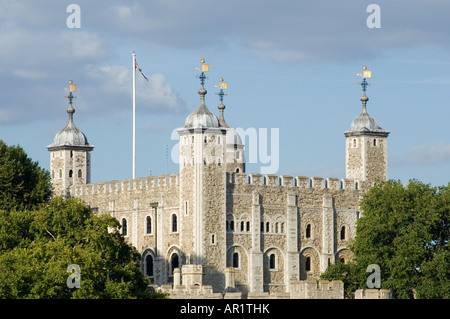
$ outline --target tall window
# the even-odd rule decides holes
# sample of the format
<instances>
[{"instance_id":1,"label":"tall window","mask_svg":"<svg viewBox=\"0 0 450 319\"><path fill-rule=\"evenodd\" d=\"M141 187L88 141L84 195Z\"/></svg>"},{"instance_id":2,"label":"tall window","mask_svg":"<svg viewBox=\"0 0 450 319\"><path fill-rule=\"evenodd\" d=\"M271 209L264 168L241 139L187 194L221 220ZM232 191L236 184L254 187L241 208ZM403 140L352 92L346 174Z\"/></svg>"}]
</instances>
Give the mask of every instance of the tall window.
<instances>
[{"instance_id":1,"label":"tall window","mask_svg":"<svg viewBox=\"0 0 450 319\"><path fill-rule=\"evenodd\" d=\"M124 218L122 218L122 235L126 236L127 234L127 220Z\"/></svg>"},{"instance_id":2,"label":"tall window","mask_svg":"<svg viewBox=\"0 0 450 319\"><path fill-rule=\"evenodd\" d=\"M73 175L73 171L71 170L69 170L69 177L71 178Z\"/></svg>"},{"instance_id":3,"label":"tall window","mask_svg":"<svg viewBox=\"0 0 450 319\"><path fill-rule=\"evenodd\" d=\"M345 240L346 238L346 231L345 226L342 226L341 229L340 234L340 238L341 240Z\"/></svg>"},{"instance_id":4,"label":"tall window","mask_svg":"<svg viewBox=\"0 0 450 319\"><path fill-rule=\"evenodd\" d=\"M172 232L177 232L177 218L176 214L173 214L172 217Z\"/></svg>"},{"instance_id":5,"label":"tall window","mask_svg":"<svg viewBox=\"0 0 450 319\"><path fill-rule=\"evenodd\" d=\"M234 268L239 268L239 255L236 251L233 255L233 258L232 263Z\"/></svg>"},{"instance_id":6,"label":"tall window","mask_svg":"<svg viewBox=\"0 0 450 319\"><path fill-rule=\"evenodd\" d=\"M179 259L178 254L174 253L171 257L171 263L170 261L171 267L170 273L172 276L175 268L179 268Z\"/></svg>"},{"instance_id":7,"label":"tall window","mask_svg":"<svg viewBox=\"0 0 450 319\"><path fill-rule=\"evenodd\" d=\"M80 170L78 170L78 178L81 178L82 176L82 171Z\"/></svg>"},{"instance_id":8,"label":"tall window","mask_svg":"<svg viewBox=\"0 0 450 319\"><path fill-rule=\"evenodd\" d=\"M146 218L146 233L149 234L152 232L152 223L151 218L152 217L148 216Z\"/></svg>"},{"instance_id":9,"label":"tall window","mask_svg":"<svg viewBox=\"0 0 450 319\"><path fill-rule=\"evenodd\" d=\"M311 271L311 259L310 257L306 257L305 264L305 270L307 271Z\"/></svg>"},{"instance_id":10,"label":"tall window","mask_svg":"<svg viewBox=\"0 0 450 319\"><path fill-rule=\"evenodd\" d=\"M146 266L146 275L150 277L154 276L153 275L153 256L149 255L147 255L145 260Z\"/></svg>"},{"instance_id":11,"label":"tall window","mask_svg":"<svg viewBox=\"0 0 450 319\"><path fill-rule=\"evenodd\" d=\"M246 231L249 232L250 230L250 223L248 220L246 223Z\"/></svg>"},{"instance_id":12,"label":"tall window","mask_svg":"<svg viewBox=\"0 0 450 319\"><path fill-rule=\"evenodd\" d=\"M276 259L274 258L276 258L275 254L272 253L269 257L269 269L273 269L277 268L275 267L276 263Z\"/></svg>"},{"instance_id":13,"label":"tall window","mask_svg":"<svg viewBox=\"0 0 450 319\"><path fill-rule=\"evenodd\" d=\"M308 224L306 227L306 235L305 233L306 238L310 238L311 236L311 224Z\"/></svg>"}]
</instances>

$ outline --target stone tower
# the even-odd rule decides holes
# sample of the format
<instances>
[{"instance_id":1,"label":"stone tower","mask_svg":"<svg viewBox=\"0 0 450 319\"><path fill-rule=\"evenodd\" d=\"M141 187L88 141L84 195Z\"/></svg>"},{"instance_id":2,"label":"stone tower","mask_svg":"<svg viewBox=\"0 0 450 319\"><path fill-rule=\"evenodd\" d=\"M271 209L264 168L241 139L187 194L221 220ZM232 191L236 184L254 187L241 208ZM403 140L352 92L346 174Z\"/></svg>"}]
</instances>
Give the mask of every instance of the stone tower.
<instances>
[{"instance_id":1,"label":"stone tower","mask_svg":"<svg viewBox=\"0 0 450 319\"><path fill-rule=\"evenodd\" d=\"M69 196L69 190L72 185L76 186L90 183L91 168L90 159L90 152L93 150L94 146L88 143L86 136L75 126L73 119L74 109L72 103L74 97L72 93L76 91L76 87L70 79L69 96L69 107L67 111L69 118L67 125L60 131L55 136L53 143L46 148L50 151L50 164L51 178L54 196Z\"/></svg>"},{"instance_id":2,"label":"stone tower","mask_svg":"<svg viewBox=\"0 0 450 319\"><path fill-rule=\"evenodd\" d=\"M216 285L223 286L226 263L226 192L227 172L244 171L244 165L237 163L227 155L227 149L243 151L239 136L225 123L222 112L221 121L207 107L205 101L206 90L204 86L205 73L209 69L202 58L201 87L198 92L200 96L200 103L197 109L186 118L184 126L177 130L180 137L180 152L179 156L180 174L180 202L181 226L184 263L202 265L205 275L204 279Z\"/></svg>"},{"instance_id":3,"label":"stone tower","mask_svg":"<svg viewBox=\"0 0 450 319\"><path fill-rule=\"evenodd\" d=\"M352 122L349 130L345 131L346 143L346 177L358 181L364 181L371 185L378 180L387 180L387 138L390 132L387 131L378 126L377 122L367 113L367 103L369 99L366 95L366 87L368 84L365 77L361 84L363 87L363 95L360 99L362 103L362 111Z\"/></svg>"}]
</instances>

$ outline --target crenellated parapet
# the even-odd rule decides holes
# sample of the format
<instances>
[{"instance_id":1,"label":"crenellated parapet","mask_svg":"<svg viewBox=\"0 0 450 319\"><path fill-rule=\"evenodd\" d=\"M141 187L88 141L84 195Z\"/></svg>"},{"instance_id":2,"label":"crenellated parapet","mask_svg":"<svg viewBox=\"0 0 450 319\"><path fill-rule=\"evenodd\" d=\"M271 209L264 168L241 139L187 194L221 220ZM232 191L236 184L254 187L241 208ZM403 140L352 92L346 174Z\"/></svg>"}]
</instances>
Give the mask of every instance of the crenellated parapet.
<instances>
[{"instance_id":1,"label":"crenellated parapet","mask_svg":"<svg viewBox=\"0 0 450 319\"><path fill-rule=\"evenodd\" d=\"M172 175L151 176L149 177L132 179L118 180L107 182L92 183L84 185L74 186L71 189L71 196L76 197L90 195L115 194L119 194L123 192L137 192L145 190L154 190L163 189L169 187L179 186L179 174L170 174Z\"/></svg>"},{"instance_id":2,"label":"crenellated parapet","mask_svg":"<svg viewBox=\"0 0 450 319\"><path fill-rule=\"evenodd\" d=\"M227 173L227 185L245 185L272 186L299 188L306 189L312 188L314 189L349 190L359 190L363 189L367 186L365 182L357 180L345 178L340 179L331 177L326 178L320 177L294 176L286 175L280 175L251 173L248 174L244 173L234 173L232 175Z\"/></svg>"}]
</instances>

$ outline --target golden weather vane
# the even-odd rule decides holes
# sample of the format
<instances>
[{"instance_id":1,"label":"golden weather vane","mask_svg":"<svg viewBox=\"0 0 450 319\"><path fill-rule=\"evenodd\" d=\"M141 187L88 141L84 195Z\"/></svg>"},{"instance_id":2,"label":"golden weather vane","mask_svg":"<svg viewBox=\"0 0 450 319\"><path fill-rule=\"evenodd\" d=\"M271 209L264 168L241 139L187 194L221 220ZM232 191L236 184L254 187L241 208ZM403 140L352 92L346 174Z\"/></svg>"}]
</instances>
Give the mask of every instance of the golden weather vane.
<instances>
[{"instance_id":1,"label":"golden weather vane","mask_svg":"<svg viewBox=\"0 0 450 319\"><path fill-rule=\"evenodd\" d=\"M221 103L223 103L223 96L226 95L223 90L226 90L227 88L227 82L224 82L223 77L220 77L219 82L220 80L220 84L219 85L215 85L215 87L220 88L220 92L215 94L219 95Z\"/></svg>"},{"instance_id":2,"label":"golden weather vane","mask_svg":"<svg viewBox=\"0 0 450 319\"><path fill-rule=\"evenodd\" d=\"M69 95L64 97L69 99L71 105L73 99L77 97L73 95L72 92L76 92L77 89L75 83L74 85L72 79L70 79L69 82L69 88L65 88L66 91L69 91Z\"/></svg>"},{"instance_id":3,"label":"golden weather vane","mask_svg":"<svg viewBox=\"0 0 450 319\"><path fill-rule=\"evenodd\" d=\"M205 64L205 60L202 56L201 60L201 64L202 62L201 68L196 67L195 69L201 71L201 74L196 78L199 78L201 82L201 85L204 86L205 79L207 79L207 75L206 77L205 72L209 72L209 64Z\"/></svg>"},{"instance_id":4,"label":"golden weather vane","mask_svg":"<svg viewBox=\"0 0 450 319\"><path fill-rule=\"evenodd\" d=\"M363 78L363 81L357 84L361 85L364 93L365 94L367 86L371 84L365 79L370 78L371 78L371 71L367 70L367 66L364 64L363 68L362 66L363 72L364 73L357 73L357 76L359 76Z\"/></svg>"}]
</instances>

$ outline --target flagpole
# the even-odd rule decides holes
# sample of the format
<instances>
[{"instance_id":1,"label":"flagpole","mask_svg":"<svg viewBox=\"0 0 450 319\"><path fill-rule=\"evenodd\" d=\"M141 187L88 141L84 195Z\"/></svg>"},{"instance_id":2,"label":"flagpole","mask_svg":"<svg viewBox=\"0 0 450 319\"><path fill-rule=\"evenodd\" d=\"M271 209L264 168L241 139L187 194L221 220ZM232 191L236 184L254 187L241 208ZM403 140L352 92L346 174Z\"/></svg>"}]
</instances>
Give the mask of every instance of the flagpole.
<instances>
[{"instance_id":1,"label":"flagpole","mask_svg":"<svg viewBox=\"0 0 450 319\"><path fill-rule=\"evenodd\" d=\"M136 73L135 60L136 55L133 51L132 58L133 56L133 67L132 65L133 71L133 149L132 160L133 164L132 169L132 178L135 179L136 161L136 109Z\"/></svg>"}]
</instances>

